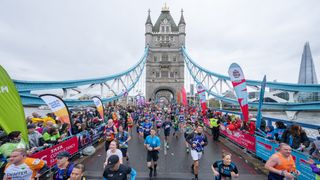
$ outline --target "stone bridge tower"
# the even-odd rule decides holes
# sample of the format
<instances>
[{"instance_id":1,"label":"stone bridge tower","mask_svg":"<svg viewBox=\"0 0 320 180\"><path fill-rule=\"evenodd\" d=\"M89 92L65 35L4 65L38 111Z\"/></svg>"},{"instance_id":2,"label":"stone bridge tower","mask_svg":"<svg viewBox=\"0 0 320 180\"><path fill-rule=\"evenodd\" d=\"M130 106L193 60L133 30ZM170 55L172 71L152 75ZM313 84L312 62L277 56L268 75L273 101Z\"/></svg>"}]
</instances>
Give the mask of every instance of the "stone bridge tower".
<instances>
[{"instance_id":1,"label":"stone bridge tower","mask_svg":"<svg viewBox=\"0 0 320 180\"><path fill-rule=\"evenodd\" d=\"M162 9L161 13L154 25L152 23L149 9L147 20L145 26L145 42L146 46L149 46L149 52L146 65L146 99L149 100L170 102L176 99L176 94L184 85L184 60L181 51L181 47L185 46L185 26L186 26L182 10L178 27L170 14L169 8L165 5Z\"/></svg>"}]
</instances>

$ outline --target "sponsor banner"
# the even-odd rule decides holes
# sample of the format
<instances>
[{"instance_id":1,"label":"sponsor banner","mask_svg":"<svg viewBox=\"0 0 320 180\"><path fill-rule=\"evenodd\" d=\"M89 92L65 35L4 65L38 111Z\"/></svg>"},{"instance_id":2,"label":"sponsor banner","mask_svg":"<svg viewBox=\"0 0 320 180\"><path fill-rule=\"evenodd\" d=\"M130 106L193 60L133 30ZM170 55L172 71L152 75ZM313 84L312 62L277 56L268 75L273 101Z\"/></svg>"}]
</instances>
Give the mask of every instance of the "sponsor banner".
<instances>
[{"instance_id":1,"label":"sponsor banner","mask_svg":"<svg viewBox=\"0 0 320 180\"><path fill-rule=\"evenodd\" d=\"M199 95L199 99L202 111L202 115L205 115L207 107L206 102L206 98L205 89L203 85L201 84L197 84L196 88L197 90L197 94Z\"/></svg>"},{"instance_id":2,"label":"sponsor banner","mask_svg":"<svg viewBox=\"0 0 320 180\"><path fill-rule=\"evenodd\" d=\"M246 80L245 80L243 72L241 68L238 64L234 63L232 63L229 68L228 73L230 78L236 94L238 99L239 104L244 118L244 121L247 122L249 118L248 105L248 97L246 85Z\"/></svg>"},{"instance_id":3,"label":"sponsor banner","mask_svg":"<svg viewBox=\"0 0 320 180\"><path fill-rule=\"evenodd\" d=\"M235 130L231 131L224 126L225 125L220 125L220 133L227 137L233 142L246 149L252 152L255 152L256 150L256 142L255 137L240 130Z\"/></svg>"},{"instance_id":4,"label":"sponsor banner","mask_svg":"<svg viewBox=\"0 0 320 180\"><path fill-rule=\"evenodd\" d=\"M4 131L8 134L13 131L19 131L22 133L22 137L25 142L28 142L28 136L26 124L24 111L20 97L14 84L10 77L3 67L0 64L0 125Z\"/></svg>"},{"instance_id":5,"label":"sponsor banner","mask_svg":"<svg viewBox=\"0 0 320 180\"><path fill-rule=\"evenodd\" d=\"M103 104L100 98L98 97L93 97L92 99L96 107L98 112L99 112L101 119L104 120L104 111Z\"/></svg>"},{"instance_id":6,"label":"sponsor banner","mask_svg":"<svg viewBox=\"0 0 320 180\"><path fill-rule=\"evenodd\" d=\"M49 107L53 113L57 116L58 120L60 120L62 124L69 124L69 131L71 128L71 124L70 119L69 112L66 105L65 104L61 98L55 95L49 94L46 94L38 96L49 106Z\"/></svg>"},{"instance_id":7,"label":"sponsor banner","mask_svg":"<svg viewBox=\"0 0 320 180\"><path fill-rule=\"evenodd\" d=\"M45 161L49 167L53 167L56 163L56 158L57 154L63 151L68 151L71 155L77 153L78 151L78 141L76 136L73 137L61 143L51 147L44 150L31 155L30 157L35 158L41 159Z\"/></svg>"}]
</instances>

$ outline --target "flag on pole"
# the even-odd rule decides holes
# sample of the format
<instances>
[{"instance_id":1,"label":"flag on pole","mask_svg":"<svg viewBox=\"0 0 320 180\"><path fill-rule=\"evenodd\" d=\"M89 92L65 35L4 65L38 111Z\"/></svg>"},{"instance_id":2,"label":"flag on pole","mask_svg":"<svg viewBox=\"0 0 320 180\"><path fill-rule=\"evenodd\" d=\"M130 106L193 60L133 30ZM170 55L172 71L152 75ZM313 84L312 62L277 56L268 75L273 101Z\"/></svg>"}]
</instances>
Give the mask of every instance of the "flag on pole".
<instances>
[{"instance_id":1,"label":"flag on pole","mask_svg":"<svg viewBox=\"0 0 320 180\"><path fill-rule=\"evenodd\" d=\"M261 84L261 88L259 98L259 103L258 108L256 129L260 129L262 117L262 108L264 97L265 90L266 84L266 77L265 75Z\"/></svg>"},{"instance_id":2,"label":"flag on pole","mask_svg":"<svg viewBox=\"0 0 320 180\"><path fill-rule=\"evenodd\" d=\"M184 85L181 90L182 102L183 105L186 106L187 106L187 96L186 91L184 87Z\"/></svg>"},{"instance_id":3,"label":"flag on pole","mask_svg":"<svg viewBox=\"0 0 320 180\"><path fill-rule=\"evenodd\" d=\"M104 111L103 104L100 98L95 96L95 97L92 98L93 101L96 107L98 112L99 112L101 118L104 122Z\"/></svg>"},{"instance_id":4,"label":"flag on pole","mask_svg":"<svg viewBox=\"0 0 320 180\"><path fill-rule=\"evenodd\" d=\"M4 131L8 134L13 131L20 131L22 135L23 140L28 143L28 135L27 128L23 106L20 97L16 88L12 80L8 74L2 66L0 64L0 125Z\"/></svg>"},{"instance_id":5,"label":"flag on pole","mask_svg":"<svg viewBox=\"0 0 320 180\"><path fill-rule=\"evenodd\" d=\"M206 112L207 106L206 102L206 98L205 89L203 85L199 83L198 85L197 83L196 90L197 88L197 93L199 96L199 100L201 107L202 111L202 115L204 116Z\"/></svg>"},{"instance_id":6,"label":"flag on pole","mask_svg":"<svg viewBox=\"0 0 320 180\"><path fill-rule=\"evenodd\" d=\"M238 99L239 104L244 118L244 121L247 122L249 118L248 103L248 97L246 85L246 81L242 70L240 66L238 64L234 63L232 63L229 68L228 73L229 75L233 86Z\"/></svg>"},{"instance_id":7,"label":"flag on pole","mask_svg":"<svg viewBox=\"0 0 320 180\"><path fill-rule=\"evenodd\" d=\"M49 107L51 110L62 124L68 124L69 131L71 132L71 121L69 111L66 105L63 100L59 97L55 95L51 94L44 94L39 96Z\"/></svg>"}]
</instances>

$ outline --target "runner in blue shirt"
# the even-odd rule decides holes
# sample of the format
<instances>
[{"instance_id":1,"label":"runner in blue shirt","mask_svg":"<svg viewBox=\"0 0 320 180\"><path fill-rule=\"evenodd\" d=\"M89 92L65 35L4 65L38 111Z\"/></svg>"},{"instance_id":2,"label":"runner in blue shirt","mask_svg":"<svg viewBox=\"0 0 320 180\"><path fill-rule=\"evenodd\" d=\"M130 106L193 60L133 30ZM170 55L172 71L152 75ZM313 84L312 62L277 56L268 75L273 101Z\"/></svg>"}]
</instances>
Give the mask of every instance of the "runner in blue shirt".
<instances>
[{"instance_id":1,"label":"runner in blue shirt","mask_svg":"<svg viewBox=\"0 0 320 180\"><path fill-rule=\"evenodd\" d=\"M147 136L150 135L151 127L152 129L153 125L148 118L147 120L146 118L145 124L144 122L143 128L144 132L143 130L143 136L145 140Z\"/></svg>"},{"instance_id":2,"label":"runner in blue shirt","mask_svg":"<svg viewBox=\"0 0 320 180\"><path fill-rule=\"evenodd\" d=\"M153 176L157 176L157 164L158 156L161 144L160 139L157 135L156 137L156 133L155 129L152 128L150 132L151 134L148 136L147 136L145 140L144 145L148 152L147 153L147 166L149 169L150 170L149 175L150 179ZM153 162L153 167L152 164L152 160Z\"/></svg>"}]
</instances>

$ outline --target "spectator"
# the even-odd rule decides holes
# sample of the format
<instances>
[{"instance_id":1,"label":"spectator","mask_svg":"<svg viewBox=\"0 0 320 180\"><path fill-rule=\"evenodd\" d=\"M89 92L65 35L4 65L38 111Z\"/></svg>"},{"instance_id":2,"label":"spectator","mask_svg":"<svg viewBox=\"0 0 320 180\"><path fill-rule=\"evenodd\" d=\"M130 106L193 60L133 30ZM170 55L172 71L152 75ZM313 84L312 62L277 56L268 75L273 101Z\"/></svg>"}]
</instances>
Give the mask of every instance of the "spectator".
<instances>
[{"instance_id":1,"label":"spectator","mask_svg":"<svg viewBox=\"0 0 320 180\"><path fill-rule=\"evenodd\" d=\"M274 131L275 140L278 141L280 141L282 138L282 136L287 127L286 127L284 123L280 121L278 121L274 124L276 125L276 129Z\"/></svg>"},{"instance_id":2,"label":"spectator","mask_svg":"<svg viewBox=\"0 0 320 180\"><path fill-rule=\"evenodd\" d=\"M53 127L49 129L48 128L48 132L46 132L43 134L43 138L46 143L55 144L56 144L61 141L60 138L60 134L57 128Z\"/></svg>"},{"instance_id":3,"label":"spectator","mask_svg":"<svg viewBox=\"0 0 320 180\"><path fill-rule=\"evenodd\" d=\"M67 179L71 177L70 176L74 167L74 165L73 163L69 161L70 156L71 157L70 153L66 151L63 151L59 153L56 158L57 159L57 163L54 168L56 171L53 178L55 180L69 180Z\"/></svg>"},{"instance_id":4,"label":"spectator","mask_svg":"<svg viewBox=\"0 0 320 180\"><path fill-rule=\"evenodd\" d=\"M266 138L272 140L274 140L274 127L272 126L267 126L266 129Z\"/></svg>"},{"instance_id":5,"label":"spectator","mask_svg":"<svg viewBox=\"0 0 320 180\"><path fill-rule=\"evenodd\" d=\"M29 124L28 126L27 124L28 134L29 144L29 148L36 148L44 145L45 144L44 140L42 136L39 132L35 130L36 126L35 124Z\"/></svg>"},{"instance_id":6,"label":"spectator","mask_svg":"<svg viewBox=\"0 0 320 180\"><path fill-rule=\"evenodd\" d=\"M42 134L44 134L49 131L50 128L51 130L54 124L53 122L49 121L45 124L44 123L43 131L42 129Z\"/></svg>"},{"instance_id":7,"label":"spectator","mask_svg":"<svg viewBox=\"0 0 320 180\"><path fill-rule=\"evenodd\" d=\"M310 142L306 134L299 125L293 124L292 126L283 133L281 141L282 142L289 144L293 149L297 149L302 150L310 145Z\"/></svg>"},{"instance_id":8,"label":"spectator","mask_svg":"<svg viewBox=\"0 0 320 180\"><path fill-rule=\"evenodd\" d=\"M86 180L86 177L84 176L85 170L85 168L83 164L76 164L73 169L69 179L67 180Z\"/></svg>"},{"instance_id":9,"label":"spectator","mask_svg":"<svg viewBox=\"0 0 320 180\"><path fill-rule=\"evenodd\" d=\"M31 158L29 158L28 159L26 150L22 148L18 148L18 149L13 150L11 154L10 153L9 163L7 164L4 172L5 172L4 180L14 180L18 179L25 180L34 179L36 176L37 171L39 171L45 167L45 163L43 160Z\"/></svg>"},{"instance_id":10,"label":"spectator","mask_svg":"<svg viewBox=\"0 0 320 180\"><path fill-rule=\"evenodd\" d=\"M22 139L21 136L21 132L19 131L13 131L9 133L8 137L9 141L0 146L0 155L2 154L5 158L9 156L13 151L14 150L18 148L26 148L26 144L25 143Z\"/></svg>"},{"instance_id":11,"label":"spectator","mask_svg":"<svg viewBox=\"0 0 320 180\"><path fill-rule=\"evenodd\" d=\"M126 166L120 163L120 160L118 156L117 155L113 155L111 156L110 156L107 162L107 165L103 173L103 180L125 180L127 179L127 175L130 174L131 176L131 180L135 180L136 175L136 171L132 168Z\"/></svg>"}]
</instances>

